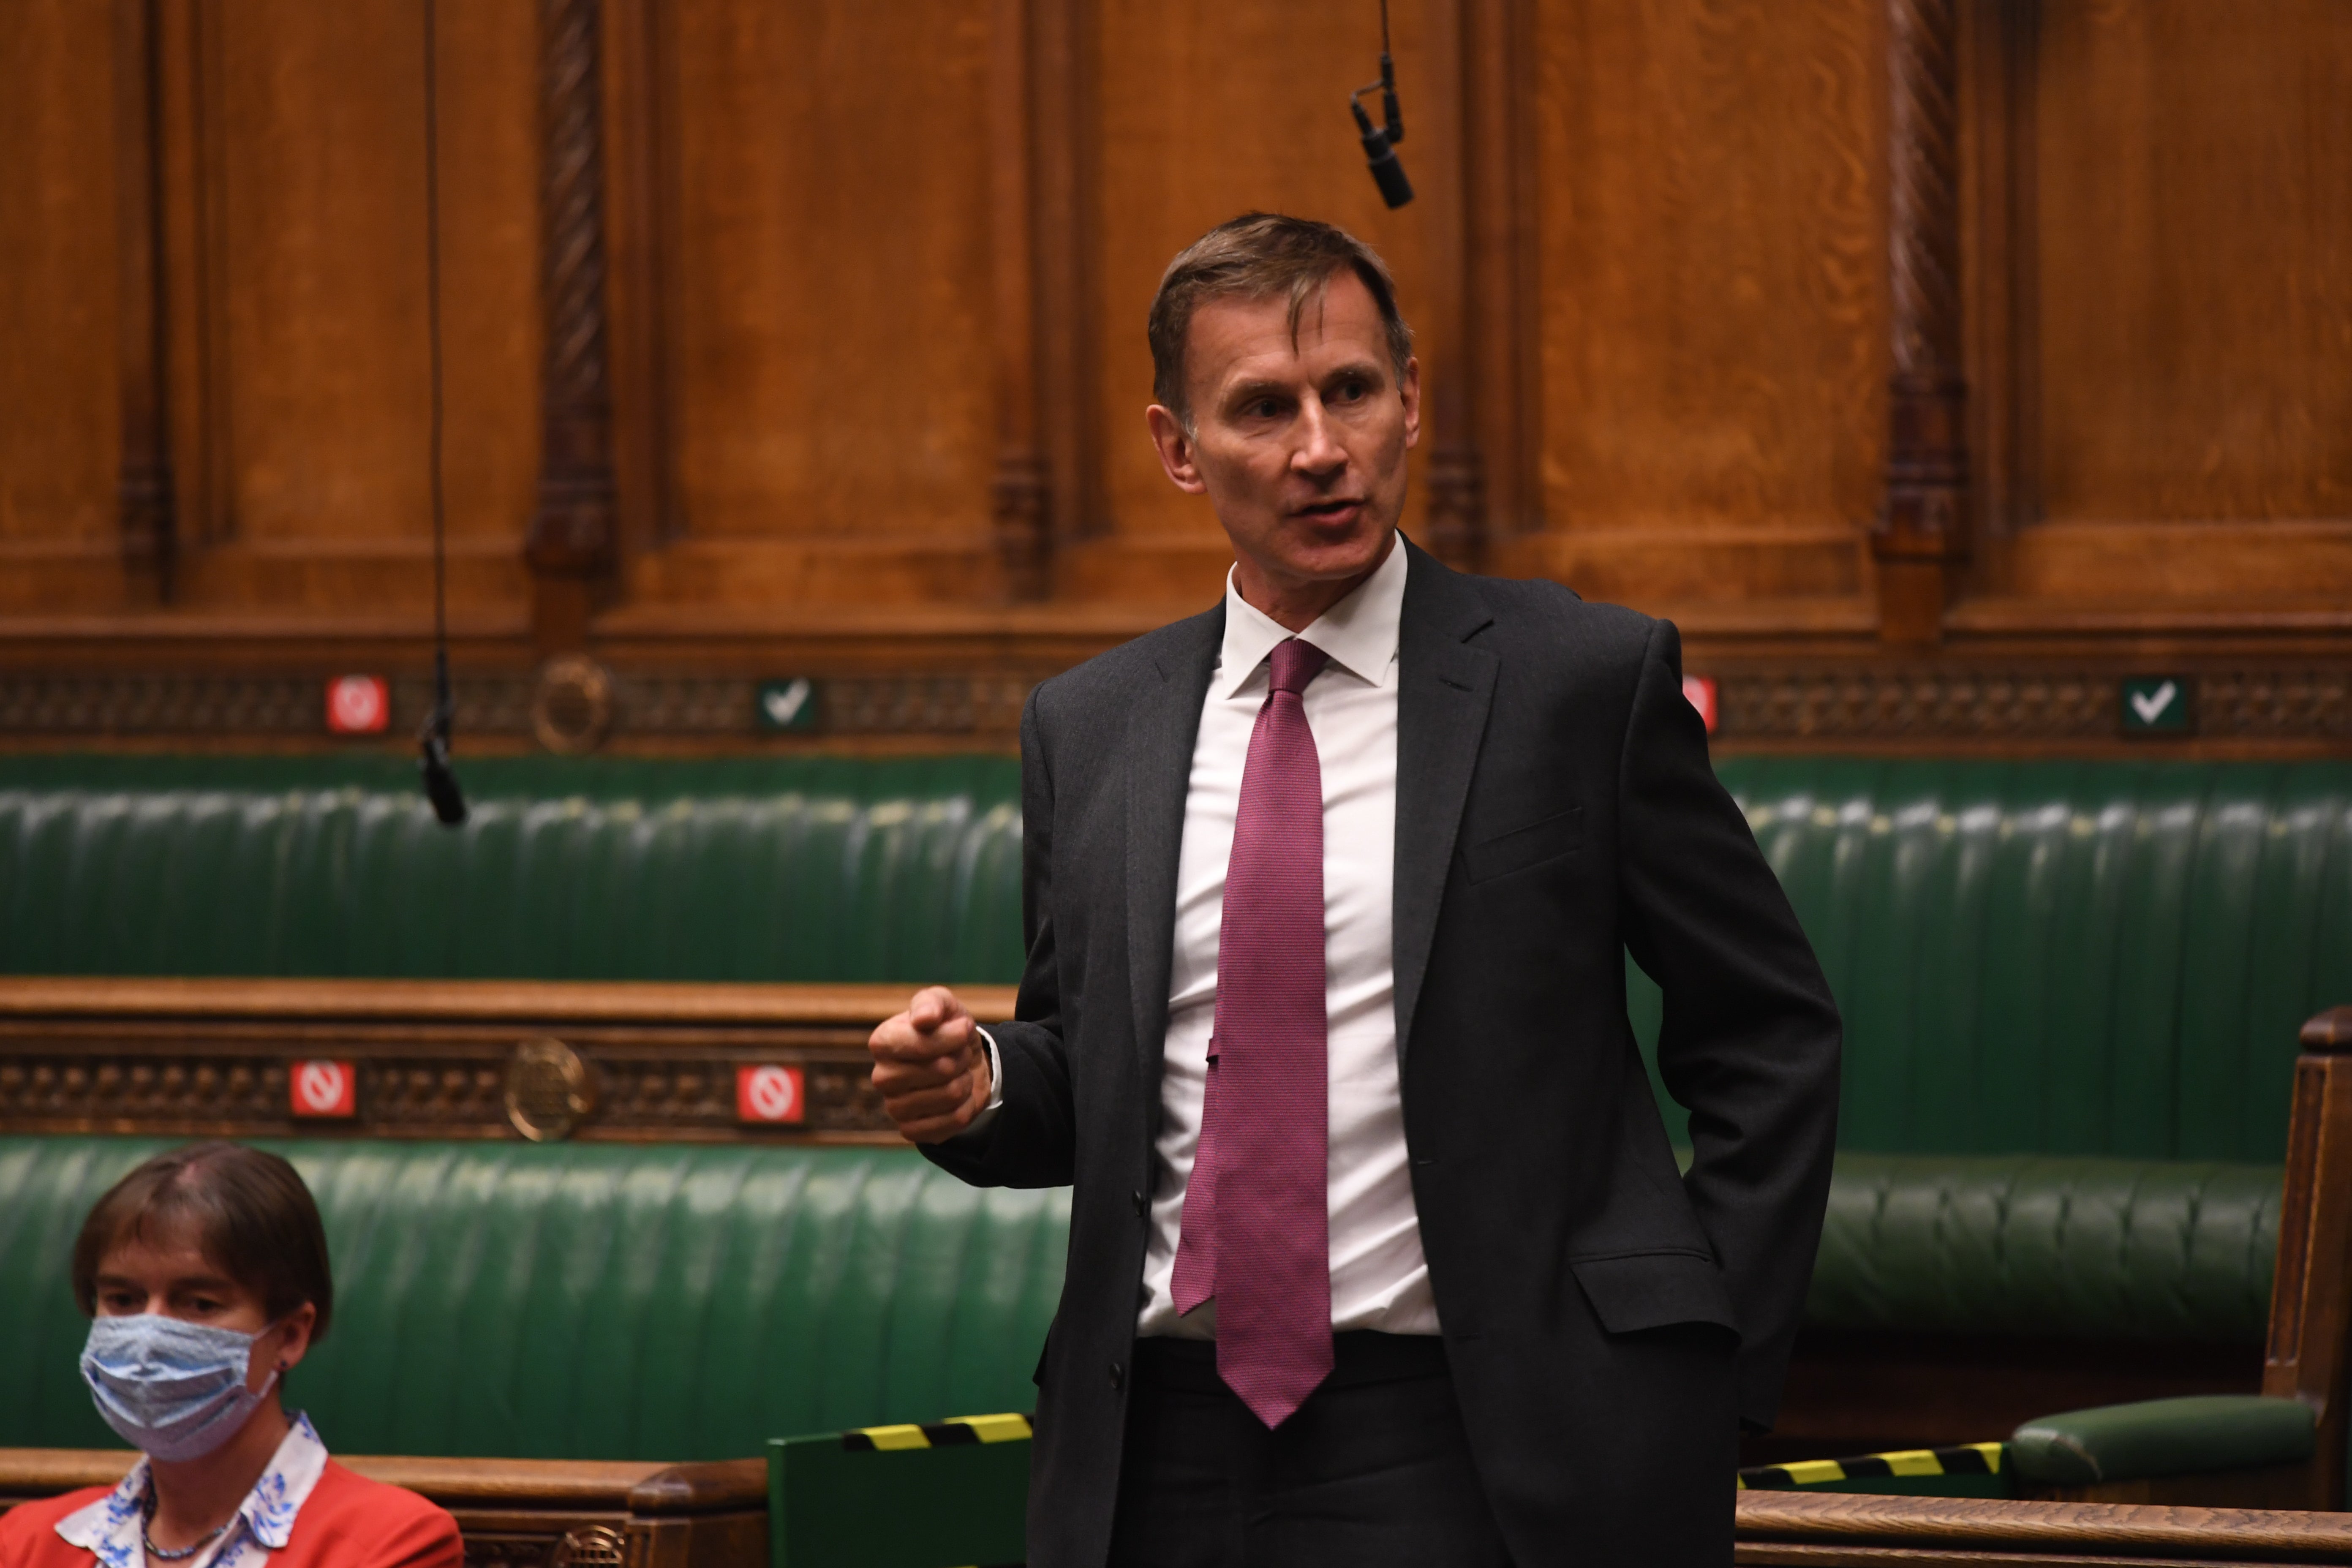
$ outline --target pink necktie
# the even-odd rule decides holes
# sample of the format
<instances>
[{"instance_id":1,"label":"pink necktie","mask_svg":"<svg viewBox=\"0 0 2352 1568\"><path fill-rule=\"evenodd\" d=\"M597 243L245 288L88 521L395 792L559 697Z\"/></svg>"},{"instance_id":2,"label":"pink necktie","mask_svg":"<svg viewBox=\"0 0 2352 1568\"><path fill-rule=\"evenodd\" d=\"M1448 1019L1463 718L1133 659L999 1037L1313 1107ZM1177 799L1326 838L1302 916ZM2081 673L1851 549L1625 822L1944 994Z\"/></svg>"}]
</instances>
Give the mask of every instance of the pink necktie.
<instances>
[{"instance_id":1,"label":"pink necktie","mask_svg":"<svg viewBox=\"0 0 2352 1568\"><path fill-rule=\"evenodd\" d=\"M1328 1034L1321 786L1318 757L1303 707L1303 690L1328 659L1322 650L1292 637L1271 651L1271 689L1256 719L1246 756L1223 904L1215 1011L1201 1134L1184 1205L1171 1292L1180 1313L1215 1297L1218 1366L1222 1378L1269 1428L1280 1425L1332 1370L1328 1225Z\"/></svg>"}]
</instances>

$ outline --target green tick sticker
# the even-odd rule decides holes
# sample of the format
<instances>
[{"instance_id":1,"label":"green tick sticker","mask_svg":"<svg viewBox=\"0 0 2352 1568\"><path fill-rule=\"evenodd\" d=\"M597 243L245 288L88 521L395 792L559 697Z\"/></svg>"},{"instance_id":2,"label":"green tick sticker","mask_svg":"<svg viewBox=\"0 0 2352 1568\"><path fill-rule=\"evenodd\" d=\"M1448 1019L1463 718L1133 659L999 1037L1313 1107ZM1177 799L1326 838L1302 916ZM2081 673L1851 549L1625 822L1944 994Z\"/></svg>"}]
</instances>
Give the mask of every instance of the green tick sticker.
<instances>
[{"instance_id":1,"label":"green tick sticker","mask_svg":"<svg viewBox=\"0 0 2352 1568\"><path fill-rule=\"evenodd\" d=\"M806 731L817 728L818 717L817 691L814 680L805 677L767 680L760 684L755 696L756 723L761 730L772 731Z\"/></svg>"},{"instance_id":2,"label":"green tick sticker","mask_svg":"<svg viewBox=\"0 0 2352 1568\"><path fill-rule=\"evenodd\" d=\"M2153 676L2124 679L2120 686L2120 721L2126 734L2181 734L2192 730L2193 679L2186 676Z\"/></svg>"}]
</instances>

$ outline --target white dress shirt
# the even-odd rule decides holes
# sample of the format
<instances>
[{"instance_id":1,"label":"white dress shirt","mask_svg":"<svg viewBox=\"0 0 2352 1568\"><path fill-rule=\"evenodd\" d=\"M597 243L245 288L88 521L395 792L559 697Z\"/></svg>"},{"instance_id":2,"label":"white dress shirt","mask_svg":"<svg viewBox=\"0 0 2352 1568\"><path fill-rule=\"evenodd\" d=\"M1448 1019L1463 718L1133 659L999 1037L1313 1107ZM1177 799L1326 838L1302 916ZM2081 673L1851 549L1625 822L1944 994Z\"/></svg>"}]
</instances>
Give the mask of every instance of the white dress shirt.
<instances>
[{"instance_id":1,"label":"white dress shirt","mask_svg":"<svg viewBox=\"0 0 2352 1568\"><path fill-rule=\"evenodd\" d=\"M1399 637L1408 554L1399 542L1370 577L1298 636L1330 657L1302 695L1318 755L1324 804L1324 883L1328 1039L1328 1215L1333 1329L1434 1334L1439 1327L1419 1235L1403 1131L1393 1003L1392 923ZM1242 599L1229 574L1223 641L1205 700L1192 763L1179 865L1157 1166L1138 1331L1147 1335L1213 1338L1214 1300L1184 1318L1174 1310L1171 1287L1184 1200L1198 1140L1214 1007L1223 891L1249 740L1269 687L1268 654L1291 633Z\"/></svg>"}]
</instances>

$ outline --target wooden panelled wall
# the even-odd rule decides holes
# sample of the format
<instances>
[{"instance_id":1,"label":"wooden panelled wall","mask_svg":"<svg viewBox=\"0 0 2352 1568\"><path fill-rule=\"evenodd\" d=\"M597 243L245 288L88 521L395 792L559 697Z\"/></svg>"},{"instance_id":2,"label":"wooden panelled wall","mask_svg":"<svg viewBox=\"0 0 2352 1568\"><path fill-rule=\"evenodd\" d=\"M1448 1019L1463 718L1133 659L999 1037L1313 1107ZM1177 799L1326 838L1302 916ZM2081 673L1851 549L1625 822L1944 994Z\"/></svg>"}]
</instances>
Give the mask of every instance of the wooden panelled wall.
<instances>
[{"instance_id":1,"label":"wooden panelled wall","mask_svg":"<svg viewBox=\"0 0 2352 1568\"><path fill-rule=\"evenodd\" d=\"M436 16L450 614L474 732L527 708L541 658L585 651L621 690L620 743L730 743L730 724L678 718L782 672L862 679L903 733L1000 735L1023 682L1211 600L1228 554L1206 505L1167 486L1144 439L1144 310L1165 259L1209 224L1252 206L1328 216L1375 243L1397 268L1432 398L1407 529L1451 558L1675 616L1697 667L1721 672L1730 738L2078 742L2113 732L2112 679L2133 668L2204 672L2208 735L2308 749L2352 739L2352 5L2301 0L1393 0L1413 205L1381 207L1344 109L1378 52L1374 0L441 0ZM414 719L431 608L425 0L0 0L0 739L204 726L120 698L128 679L246 712L344 668L394 672L396 717Z\"/></svg>"}]
</instances>

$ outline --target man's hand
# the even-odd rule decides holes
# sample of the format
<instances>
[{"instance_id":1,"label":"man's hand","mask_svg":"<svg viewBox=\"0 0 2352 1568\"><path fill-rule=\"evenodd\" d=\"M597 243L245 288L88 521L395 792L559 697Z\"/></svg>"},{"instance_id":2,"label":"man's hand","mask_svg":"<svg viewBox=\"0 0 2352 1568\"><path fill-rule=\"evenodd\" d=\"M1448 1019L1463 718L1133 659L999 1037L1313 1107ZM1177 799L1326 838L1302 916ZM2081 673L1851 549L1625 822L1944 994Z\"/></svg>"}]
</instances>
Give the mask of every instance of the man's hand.
<instances>
[{"instance_id":1,"label":"man's hand","mask_svg":"<svg viewBox=\"0 0 2352 1568\"><path fill-rule=\"evenodd\" d=\"M871 1079L882 1097L884 1108L904 1138L916 1144L940 1142L963 1131L990 1102L992 1087L987 1050L972 1017L950 989L934 986L917 992L907 1010L878 1026L868 1041L875 1062Z\"/></svg>"}]
</instances>

